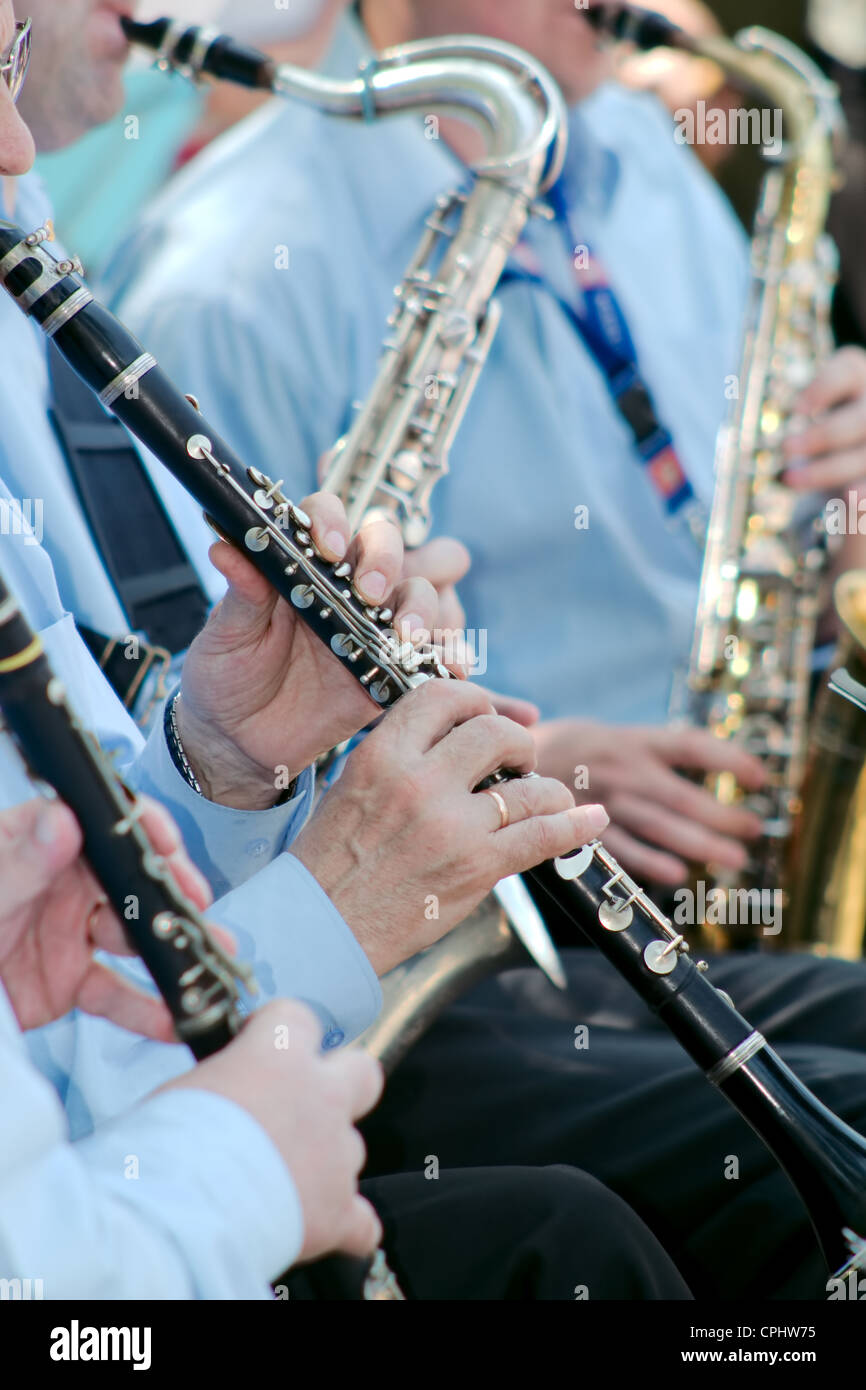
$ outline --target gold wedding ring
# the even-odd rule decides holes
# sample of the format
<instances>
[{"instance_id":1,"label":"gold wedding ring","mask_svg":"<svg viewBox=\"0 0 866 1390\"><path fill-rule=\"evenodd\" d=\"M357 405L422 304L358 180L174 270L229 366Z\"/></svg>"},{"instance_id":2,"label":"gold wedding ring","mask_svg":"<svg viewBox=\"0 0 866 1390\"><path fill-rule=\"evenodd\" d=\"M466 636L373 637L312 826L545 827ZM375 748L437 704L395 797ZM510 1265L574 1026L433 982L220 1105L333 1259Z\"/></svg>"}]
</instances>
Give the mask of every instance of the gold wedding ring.
<instances>
[{"instance_id":1,"label":"gold wedding ring","mask_svg":"<svg viewBox=\"0 0 866 1390\"><path fill-rule=\"evenodd\" d=\"M108 899L104 896L100 896L94 903L89 912L86 923L88 935L92 935L93 931L95 930L96 920L100 912L103 908L108 906Z\"/></svg>"},{"instance_id":2,"label":"gold wedding ring","mask_svg":"<svg viewBox=\"0 0 866 1390\"><path fill-rule=\"evenodd\" d=\"M510 824L510 816L507 804L500 793L492 789L487 788L484 793L492 798L495 802L498 808L500 817L500 824L499 829L504 829Z\"/></svg>"}]
</instances>

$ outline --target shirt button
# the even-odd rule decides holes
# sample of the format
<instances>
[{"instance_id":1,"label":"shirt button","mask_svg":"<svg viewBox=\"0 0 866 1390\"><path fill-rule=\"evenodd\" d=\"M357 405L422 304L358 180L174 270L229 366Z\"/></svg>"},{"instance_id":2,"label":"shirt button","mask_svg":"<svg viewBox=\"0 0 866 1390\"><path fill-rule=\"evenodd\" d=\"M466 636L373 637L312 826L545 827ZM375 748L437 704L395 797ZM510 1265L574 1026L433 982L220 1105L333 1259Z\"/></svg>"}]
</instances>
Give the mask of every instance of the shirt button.
<instances>
[{"instance_id":1,"label":"shirt button","mask_svg":"<svg viewBox=\"0 0 866 1390\"><path fill-rule=\"evenodd\" d=\"M344 1031L338 1028L330 1029L325 1035L322 1044L323 1049L331 1049L337 1047L344 1041L345 1037Z\"/></svg>"},{"instance_id":2,"label":"shirt button","mask_svg":"<svg viewBox=\"0 0 866 1390\"><path fill-rule=\"evenodd\" d=\"M268 850L268 840L260 839L249 843L247 847L247 853L254 857L260 857Z\"/></svg>"}]
</instances>

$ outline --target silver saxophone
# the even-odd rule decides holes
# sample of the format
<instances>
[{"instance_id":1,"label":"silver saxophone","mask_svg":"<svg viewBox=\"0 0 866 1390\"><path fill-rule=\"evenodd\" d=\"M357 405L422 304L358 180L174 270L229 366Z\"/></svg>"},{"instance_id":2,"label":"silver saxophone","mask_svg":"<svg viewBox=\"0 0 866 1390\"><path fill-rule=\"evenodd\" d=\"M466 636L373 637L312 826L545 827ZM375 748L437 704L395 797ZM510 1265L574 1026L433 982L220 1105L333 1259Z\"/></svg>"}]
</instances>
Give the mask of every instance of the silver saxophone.
<instances>
[{"instance_id":1,"label":"silver saxophone","mask_svg":"<svg viewBox=\"0 0 866 1390\"><path fill-rule=\"evenodd\" d=\"M485 38L447 38L403 45L377 55L350 81L335 80L273 60L218 33L161 19L149 24L124 21L127 36L155 52L158 65L192 79L221 78L307 103L336 116L365 119L412 111L455 115L479 128L485 149L469 172L469 186L439 199L399 288L376 378L348 433L332 448L323 487L341 497L354 532L364 521L385 514L397 522L407 548L422 544L430 532L432 491L448 470L448 454L488 355L502 314L493 293L533 211L544 211L537 200L560 175L567 145L567 113L559 88L541 65L516 47ZM485 975L531 956L557 986L565 987L565 975L541 916L521 878L506 879L469 920L428 951L400 967L383 982L386 1006L364 1043L390 1069L446 1003Z\"/></svg>"},{"instance_id":2,"label":"silver saxophone","mask_svg":"<svg viewBox=\"0 0 866 1390\"><path fill-rule=\"evenodd\" d=\"M398 522L407 546L419 546L429 534L431 491L448 469L448 453L497 330L501 309L491 298L539 196L559 177L567 148L567 112L559 88L545 69L520 49L488 38L466 37L423 40L386 50L363 64L356 79L341 81L271 59L214 31L162 19L147 23L123 20L127 37L155 52L158 65L192 78L221 78L304 103L338 117L372 121L390 113L450 114L474 125L484 138L484 155L471 166L471 186L440 198L402 283L377 377L348 434L334 448L325 486L341 496L354 529L373 511L384 510Z\"/></svg>"}]
</instances>

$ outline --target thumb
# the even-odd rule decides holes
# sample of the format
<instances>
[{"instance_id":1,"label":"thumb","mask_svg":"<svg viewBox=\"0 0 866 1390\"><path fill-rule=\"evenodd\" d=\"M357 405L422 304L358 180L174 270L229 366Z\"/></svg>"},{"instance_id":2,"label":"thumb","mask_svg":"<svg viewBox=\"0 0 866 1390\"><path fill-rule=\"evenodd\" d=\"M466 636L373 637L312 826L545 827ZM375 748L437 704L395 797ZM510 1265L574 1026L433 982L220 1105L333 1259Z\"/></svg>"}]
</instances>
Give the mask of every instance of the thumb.
<instances>
[{"instance_id":1,"label":"thumb","mask_svg":"<svg viewBox=\"0 0 866 1390\"><path fill-rule=\"evenodd\" d=\"M221 541L211 547L209 554L212 563L227 581L228 587L226 593L212 614L212 624L222 631L241 631L246 637L266 627L269 622L278 598L276 592L245 556L227 542Z\"/></svg>"}]
</instances>

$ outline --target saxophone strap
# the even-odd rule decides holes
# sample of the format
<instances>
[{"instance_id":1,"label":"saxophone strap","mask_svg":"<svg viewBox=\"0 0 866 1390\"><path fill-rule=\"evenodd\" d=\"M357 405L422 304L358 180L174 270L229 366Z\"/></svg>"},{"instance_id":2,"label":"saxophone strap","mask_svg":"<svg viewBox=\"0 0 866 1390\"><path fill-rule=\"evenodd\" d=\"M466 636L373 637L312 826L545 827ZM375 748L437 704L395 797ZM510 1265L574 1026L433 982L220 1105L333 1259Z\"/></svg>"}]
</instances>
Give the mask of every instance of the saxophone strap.
<instances>
[{"instance_id":1,"label":"saxophone strap","mask_svg":"<svg viewBox=\"0 0 866 1390\"><path fill-rule=\"evenodd\" d=\"M636 456L670 520L684 520L702 553L705 545L707 512L696 494L670 432L661 419L649 387L640 370L636 348L624 311L602 264L584 242L580 249L587 254L578 258L573 244L568 201L560 178L547 195L568 246L568 252L580 293L579 305L562 295L546 278L533 248L524 239L499 283L524 279L554 294L602 374L615 407L633 437Z\"/></svg>"},{"instance_id":2,"label":"saxophone strap","mask_svg":"<svg viewBox=\"0 0 866 1390\"><path fill-rule=\"evenodd\" d=\"M203 625L209 609L208 598L139 455L119 420L107 412L49 341L48 357L51 386L50 416L97 549L128 620L130 633L142 632L151 651L164 650L172 655L185 650ZM86 630L84 639L125 703L132 683L138 689L145 673L134 670L141 664L124 658L123 642Z\"/></svg>"}]
</instances>

